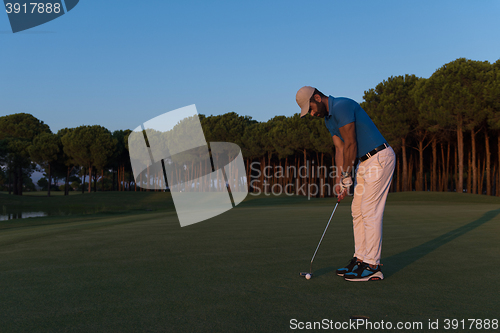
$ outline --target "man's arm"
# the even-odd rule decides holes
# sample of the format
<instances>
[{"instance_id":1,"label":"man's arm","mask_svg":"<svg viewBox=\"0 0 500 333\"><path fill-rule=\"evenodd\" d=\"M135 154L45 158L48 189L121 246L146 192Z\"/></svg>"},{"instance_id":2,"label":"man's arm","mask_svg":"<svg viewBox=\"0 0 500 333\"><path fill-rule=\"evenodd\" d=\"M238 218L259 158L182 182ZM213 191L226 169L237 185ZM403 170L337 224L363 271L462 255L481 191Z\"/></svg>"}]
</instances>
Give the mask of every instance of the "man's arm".
<instances>
[{"instance_id":1,"label":"man's arm","mask_svg":"<svg viewBox=\"0 0 500 333\"><path fill-rule=\"evenodd\" d=\"M344 143L338 136L334 135L335 136L332 136L335 147L335 181L334 192L337 196L340 196L341 192L340 182L341 180L341 168L343 167L344 155ZM339 197L339 200L343 199L343 197L341 198Z\"/></svg>"},{"instance_id":2,"label":"man's arm","mask_svg":"<svg viewBox=\"0 0 500 333\"><path fill-rule=\"evenodd\" d=\"M335 166L338 171L335 175L340 177L340 171L343 166L344 147L344 143L338 136L334 135L333 137L332 135L334 145L335 147Z\"/></svg>"},{"instance_id":3,"label":"man's arm","mask_svg":"<svg viewBox=\"0 0 500 333\"><path fill-rule=\"evenodd\" d=\"M352 122L338 129L344 141L343 156L343 162L341 172L347 172L351 174L354 167L354 163L357 155L357 146L356 137L355 124L356 123Z\"/></svg>"}]
</instances>

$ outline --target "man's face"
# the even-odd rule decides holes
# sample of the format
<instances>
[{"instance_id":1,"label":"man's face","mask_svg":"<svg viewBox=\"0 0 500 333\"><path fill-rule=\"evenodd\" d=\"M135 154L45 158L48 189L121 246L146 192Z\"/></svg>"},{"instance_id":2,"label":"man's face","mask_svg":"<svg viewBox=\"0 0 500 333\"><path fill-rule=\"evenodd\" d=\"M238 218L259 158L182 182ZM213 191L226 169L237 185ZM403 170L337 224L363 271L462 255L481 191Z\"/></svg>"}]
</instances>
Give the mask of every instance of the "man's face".
<instances>
[{"instance_id":1,"label":"man's face","mask_svg":"<svg viewBox=\"0 0 500 333\"><path fill-rule=\"evenodd\" d=\"M309 112L312 116L317 117L324 117L328 115L328 112L325 105L321 102L317 102L317 101L313 99L314 100L310 101L310 108Z\"/></svg>"}]
</instances>

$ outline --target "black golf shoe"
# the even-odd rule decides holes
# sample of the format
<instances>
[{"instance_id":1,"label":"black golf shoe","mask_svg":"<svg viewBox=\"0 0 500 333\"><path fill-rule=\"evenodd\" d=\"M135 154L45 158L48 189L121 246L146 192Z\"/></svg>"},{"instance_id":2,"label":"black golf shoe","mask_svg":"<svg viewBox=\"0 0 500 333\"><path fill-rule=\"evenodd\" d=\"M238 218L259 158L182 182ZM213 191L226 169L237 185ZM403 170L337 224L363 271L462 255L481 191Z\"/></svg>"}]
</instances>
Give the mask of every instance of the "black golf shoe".
<instances>
[{"instance_id":1,"label":"black golf shoe","mask_svg":"<svg viewBox=\"0 0 500 333\"><path fill-rule=\"evenodd\" d=\"M380 269L381 265L377 265L375 269L370 267L370 265L366 263L361 263L352 272L344 274L344 280L349 281L358 282L384 280L384 277Z\"/></svg>"},{"instance_id":2,"label":"black golf shoe","mask_svg":"<svg viewBox=\"0 0 500 333\"><path fill-rule=\"evenodd\" d=\"M355 257L353 257L350 261L348 265L342 268L340 268L336 270L336 274L339 276L343 276L347 273L352 272L358 265L357 258Z\"/></svg>"}]
</instances>

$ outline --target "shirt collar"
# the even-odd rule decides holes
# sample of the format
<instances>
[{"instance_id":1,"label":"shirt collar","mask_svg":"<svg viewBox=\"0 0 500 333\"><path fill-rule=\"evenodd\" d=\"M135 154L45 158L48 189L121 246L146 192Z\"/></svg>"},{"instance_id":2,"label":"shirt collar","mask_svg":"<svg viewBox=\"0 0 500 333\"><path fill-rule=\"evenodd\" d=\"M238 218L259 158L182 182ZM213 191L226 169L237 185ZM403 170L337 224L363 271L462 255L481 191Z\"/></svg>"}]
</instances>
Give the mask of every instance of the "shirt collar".
<instances>
[{"instance_id":1,"label":"shirt collar","mask_svg":"<svg viewBox=\"0 0 500 333\"><path fill-rule=\"evenodd\" d=\"M332 116L333 106L333 102L334 98L333 96L329 96L328 100L329 106L329 113L326 117L325 115L325 119L329 120Z\"/></svg>"}]
</instances>

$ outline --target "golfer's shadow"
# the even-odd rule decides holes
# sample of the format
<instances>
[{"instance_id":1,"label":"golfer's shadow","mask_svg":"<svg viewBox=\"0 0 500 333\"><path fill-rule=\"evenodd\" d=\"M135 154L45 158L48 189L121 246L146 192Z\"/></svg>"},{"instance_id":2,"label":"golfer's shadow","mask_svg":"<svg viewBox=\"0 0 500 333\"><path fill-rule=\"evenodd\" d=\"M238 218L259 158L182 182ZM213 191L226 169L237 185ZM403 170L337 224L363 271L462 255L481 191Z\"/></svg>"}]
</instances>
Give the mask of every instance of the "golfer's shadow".
<instances>
[{"instance_id":1,"label":"golfer's shadow","mask_svg":"<svg viewBox=\"0 0 500 333\"><path fill-rule=\"evenodd\" d=\"M500 209L496 209L485 213L485 214L476 220L440 236L434 239L415 247L395 255L382 259L384 276L388 277L395 274L409 265L445 244L459 237L493 219L500 213Z\"/></svg>"}]
</instances>

